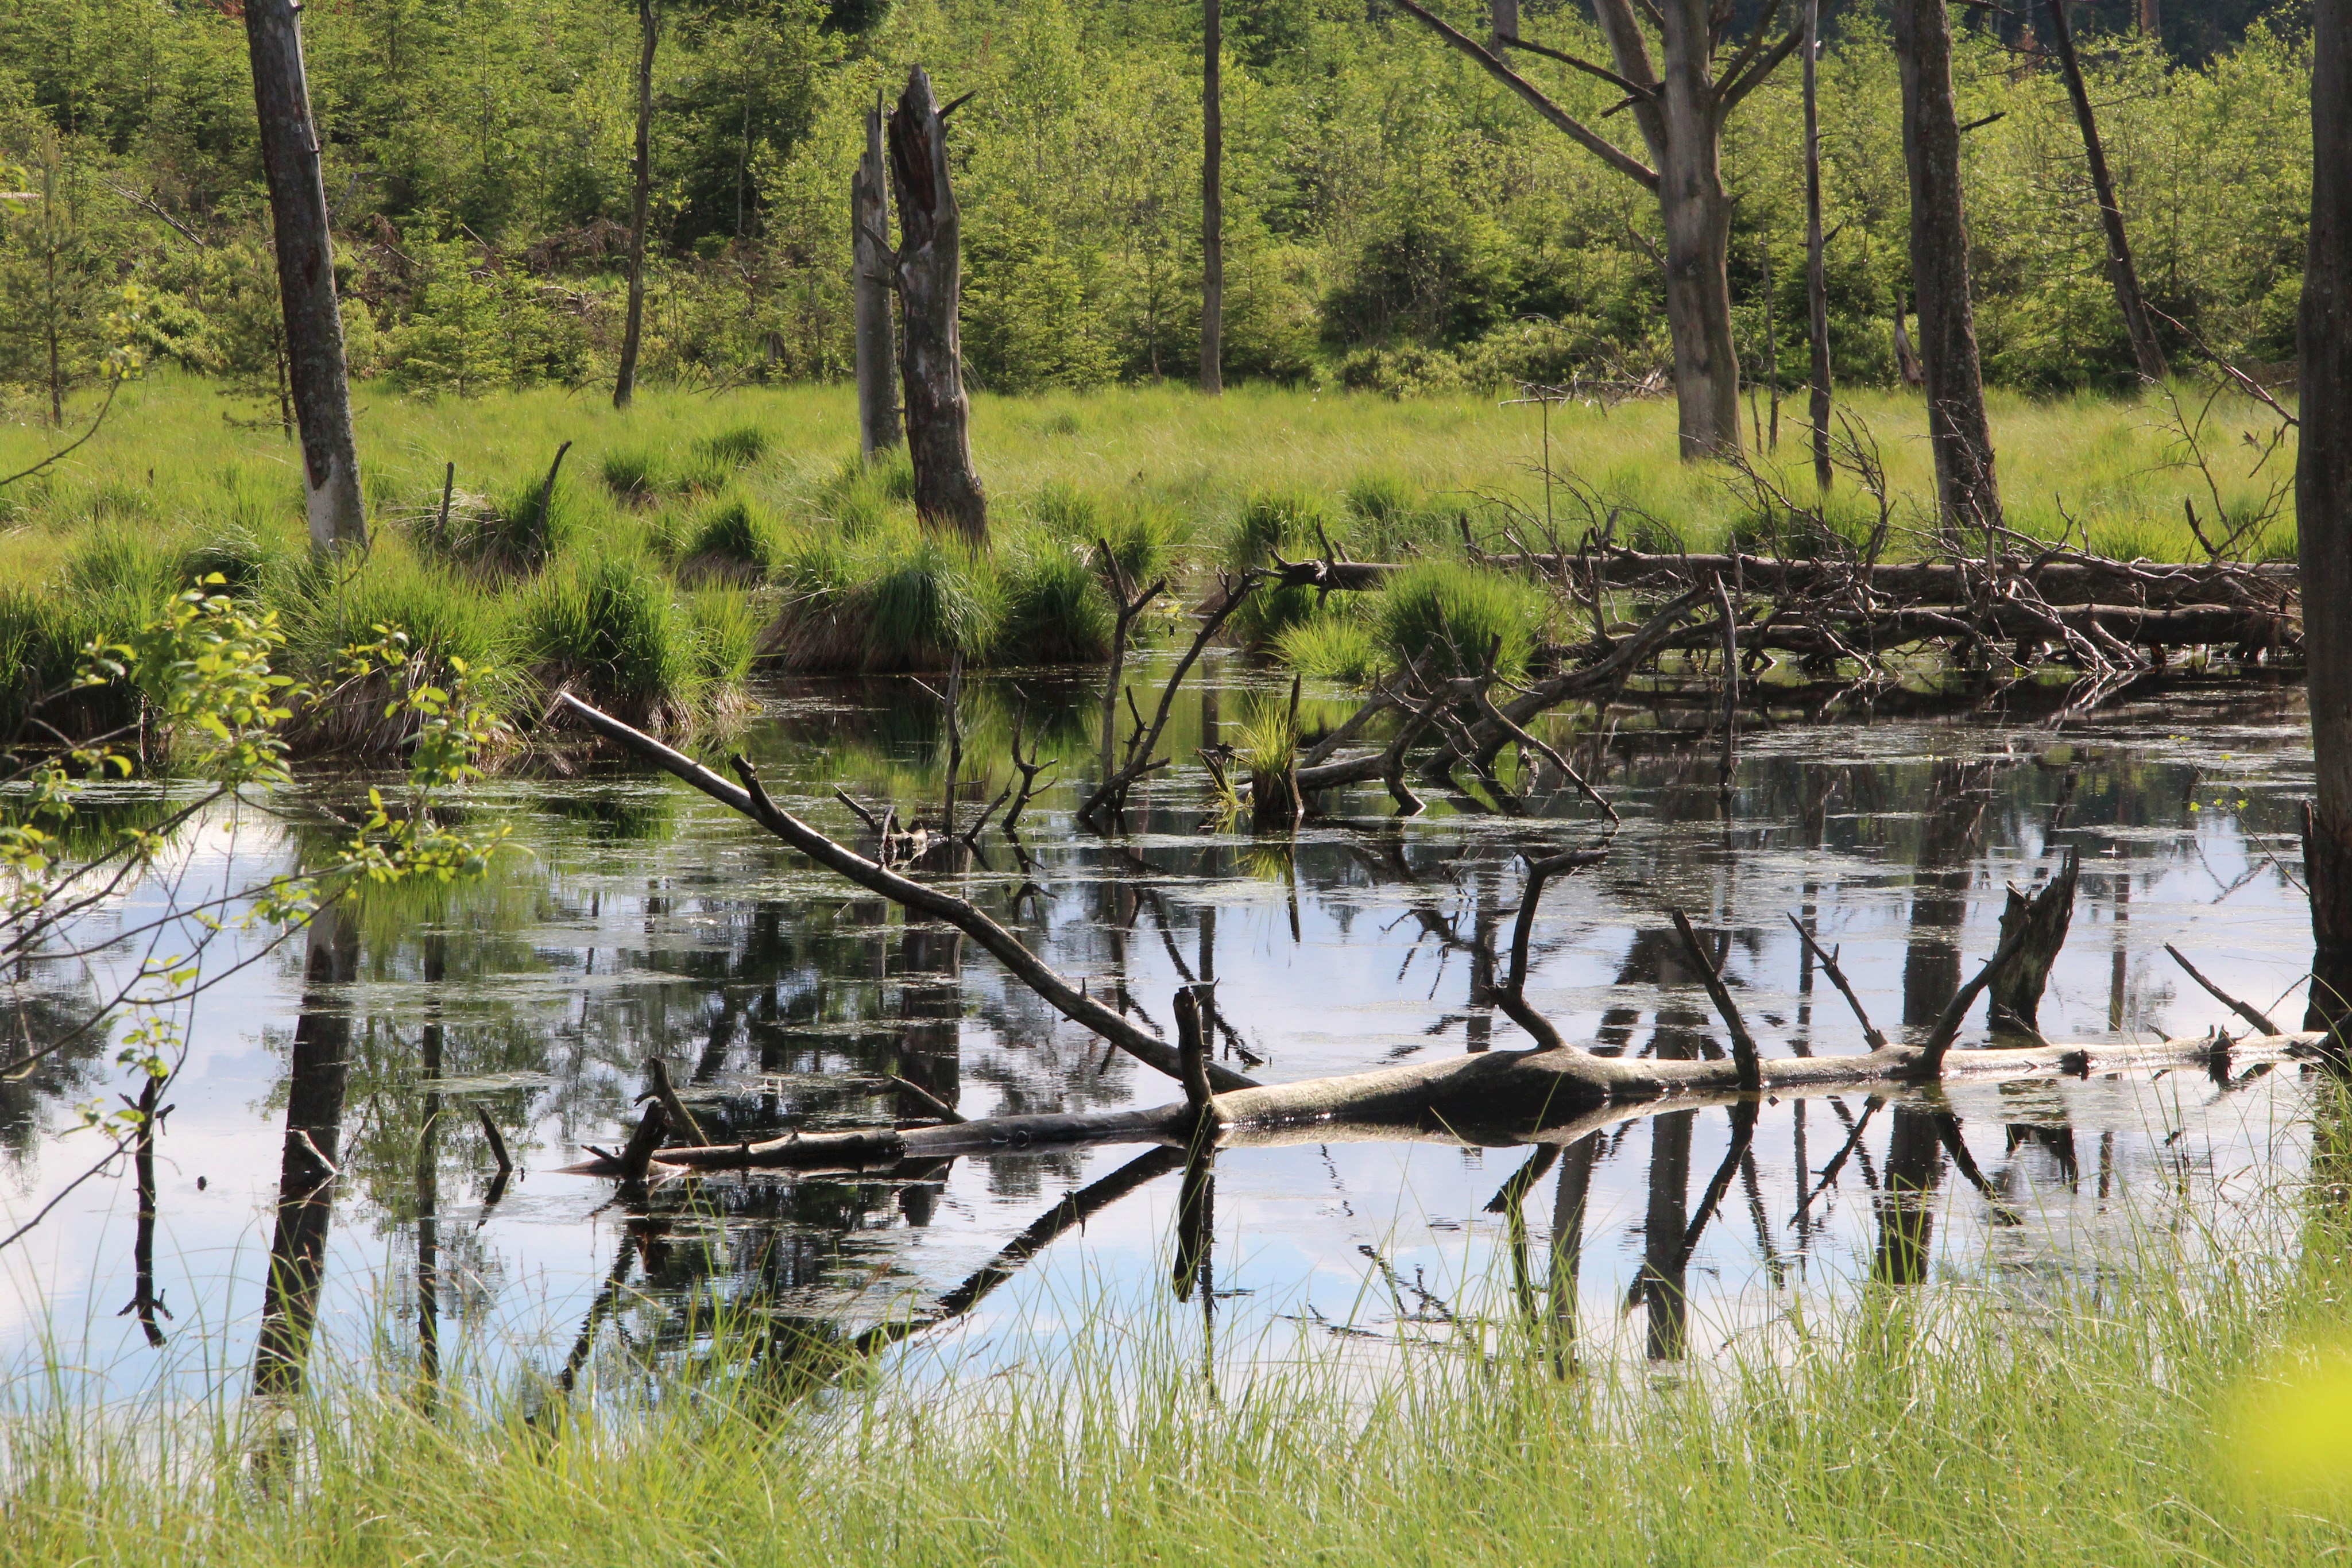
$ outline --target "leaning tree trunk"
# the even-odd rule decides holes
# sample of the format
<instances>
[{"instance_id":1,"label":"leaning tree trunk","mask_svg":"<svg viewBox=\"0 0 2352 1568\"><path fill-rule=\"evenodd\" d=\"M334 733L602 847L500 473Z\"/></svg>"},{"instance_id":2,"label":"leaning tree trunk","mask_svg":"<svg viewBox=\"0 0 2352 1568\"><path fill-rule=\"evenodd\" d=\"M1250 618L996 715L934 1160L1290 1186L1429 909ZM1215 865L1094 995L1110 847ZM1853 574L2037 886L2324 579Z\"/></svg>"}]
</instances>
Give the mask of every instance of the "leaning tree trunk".
<instances>
[{"instance_id":1,"label":"leaning tree trunk","mask_svg":"<svg viewBox=\"0 0 2352 1568\"><path fill-rule=\"evenodd\" d=\"M319 137L310 112L297 6L289 0L247 0L245 16L264 168L270 201L291 393L303 450L306 509L311 545L317 552L366 546L365 510L359 482L343 339L333 274L330 217L324 192Z\"/></svg>"},{"instance_id":2,"label":"leaning tree trunk","mask_svg":"<svg viewBox=\"0 0 2352 1568\"><path fill-rule=\"evenodd\" d=\"M1200 374L1201 391L1213 395L1222 392L1222 323L1223 287L1222 158L1223 152L1221 57L1222 50L1222 0L1203 0L1203 119L1202 220L1203 279Z\"/></svg>"},{"instance_id":3,"label":"leaning tree trunk","mask_svg":"<svg viewBox=\"0 0 2352 1568\"><path fill-rule=\"evenodd\" d=\"M2296 490L2308 689L2315 761L2315 799L2305 810L2305 850L2315 946L2307 1027L2342 1030L2352 1011L2352 0L2315 0L2313 28L2313 195L2298 333L2300 420Z\"/></svg>"},{"instance_id":4,"label":"leaning tree trunk","mask_svg":"<svg viewBox=\"0 0 2352 1568\"><path fill-rule=\"evenodd\" d=\"M1665 127L1658 193L1666 240L1666 308L1673 349L1681 455L1685 461L1736 454L1739 449L1738 365L1733 337L1727 265L1731 208L1719 172L1720 133L1712 69L1712 11L1707 0L1664 0L1663 113Z\"/></svg>"},{"instance_id":5,"label":"leaning tree trunk","mask_svg":"<svg viewBox=\"0 0 2352 1568\"><path fill-rule=\"evenodd\" d=\"M888 155L899 220L899 246L893 267L901 305L900 364L907 436L913 466L916 510L928 525L953 528L972 544L984 545L988 539L985 496L972 465L969 437L969 402L962 382L960 336L960 212L951 188L943 118L927 73L915 66L888 122Z\"/></svg>"},{"instance_id":6,"label":"leaning tree trunk","mask_svg":"<svg viewBox=\"0 0 2352 1568\"><path fill-rule=\"evenodd\" d=\"M1910 253L1941 518L1948 530L1971 532L2000 524L2000 512L1971 305L1968 243L1960 181L1959 137L1950 73L1951 38L1945 0L1894 0L1895 31L1900 63L1904 144L1911 203Z\"/></svg>"},{"instance_id":7,"label":"leaning tree trunk","mask_svg":"<svg viewBox=\"0 0 2352 1568\"><path fill-rule=\"evenodd\" d=\"M2133 349L2137 372L2145 382L2161 382L2168 370L2147 309L2092 105L2077 59L2063 0L2045 0L2053 45L2085 146L2087 162L2105 231L2110 277Z\"/></svg>"},{"instance_id":8,"label":"leaning tree trunk","mask_svg":"<svg viewBox=\"0 0 2352 1568\"><path fill-rule=\"evenodd\" d=\"M887 236L887 176L882 138L882 111L878 99L866 114L866 147L851 181L852 242L856 368L862 455L869 462L880 452L898 445L902 439L892 373L895 351L890 298L892 259Z\"/></svg>"},{"instance_id":9,"label":"leaning tree trunk","mask_svg":"<svg viewBox=\"0 0 2352 1568\"><path fill-rule=\"evenodd\" d=\"M644 299L644 263L650 196L650 136L652 108L652 75L657 42L657 31L652 0L638 0L641 37L635 82L636 97L632 208L628 258L628 290L624 336L614 395L614 409L626 409L632 401L641 342Z\"/></svg>"},{"instance_id":10,"label":"leaning tree trunk","mask_svg":"<svg viewBox=\"0 0 2352 1568\"><path fill-rule=\"evenodd\" d=\"M1811 361L1809 414L1817 490L1826 495L1833 479L1829 433L1832 390L1829 340L1820 152L1817 64L1820 0L1806 0L1803 43L1802 82L1806 195L1808 335Z\"/></svg>"}]
</instances>

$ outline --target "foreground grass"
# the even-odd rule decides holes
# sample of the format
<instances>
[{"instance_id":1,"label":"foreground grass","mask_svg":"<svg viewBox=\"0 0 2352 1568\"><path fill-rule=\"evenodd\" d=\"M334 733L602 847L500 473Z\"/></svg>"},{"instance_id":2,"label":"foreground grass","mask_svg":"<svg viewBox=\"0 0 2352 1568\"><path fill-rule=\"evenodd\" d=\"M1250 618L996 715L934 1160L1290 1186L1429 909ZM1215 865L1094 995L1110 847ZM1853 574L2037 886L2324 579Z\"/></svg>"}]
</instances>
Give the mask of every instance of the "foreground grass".
<instances>
[{"instance_id":1,"label":"foreground grass","mask_svg":"<svg viewBox=\"0 0 2352 1568\"><path fill-rule=\"evenodd\" d=\"M1858 1298L1664 1376L1639 1366L1563 1371L1542 1331L1509 1322L1340 1372L1327 1359L1223 1375L1213 1398L1180 1315L1090 1329L1013 1376L942 1382L828 1377L822 1354L754 1364L719 1336L639 1396L562 1398L543 1388L430 1415L395 1366L340 1377L259 1451L249 1411L166 1436L120 1411L21 1419L6 1427L0 1563L1452 1563L2314 1564L2352 1552L2352 1441L2311 1426L2313 1346L2344 1343L2351 1323L2341 1214L2329 1214L2286 1259L2179 1253L2157 1236L2134 1269L2053 1294L2050 1281L1863 1288ZM2251 1473L2250 1454L2308 1458Z\"/></svg>"}]
</instances>

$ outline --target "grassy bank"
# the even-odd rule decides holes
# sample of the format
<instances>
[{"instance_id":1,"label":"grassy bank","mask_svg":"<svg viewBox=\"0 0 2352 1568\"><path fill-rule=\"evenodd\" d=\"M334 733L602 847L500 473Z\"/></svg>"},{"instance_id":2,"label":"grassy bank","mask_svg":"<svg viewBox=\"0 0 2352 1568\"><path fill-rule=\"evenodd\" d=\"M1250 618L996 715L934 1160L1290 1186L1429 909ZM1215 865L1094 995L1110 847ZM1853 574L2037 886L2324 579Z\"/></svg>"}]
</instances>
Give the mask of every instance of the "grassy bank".
<instances>
[{"instance_id":1,"label":"grassy bank","mask_svg":"<svg viewBox=\"0 0 2352 1568\"><path fill-rule=\"evenodd\" d=\"M1751 491L1723 465L1677 463L1668 402L1553 410L1549 502L1538 412L1469 396L1413 401L1246 387L1212 402L1171 387L975 401L974 446L992 498L993 549L978 555L924 536L913 518L904 461L866 472L856 464L850 392L835 386L646 392L625 416L595 397L543 390L472 400L414 401L369 386L358 397L362 469L378 543L365 564L330 575L304 561L298 450L276 431L232 424L216 388L162 372L129 390L98 438L49 472L0 493L0 653L22 686L67 674L74 648L123 626L172 584L210 570L283 612L304 680L331 685L336 648L380 623L398 624L444 654L502 670L516 706L562 682L653 722L688 723L720 706L760 649L787 668L889 672L946 664L1088 662L1106 653L1112 609L1089 558L1107 538L1137 580L1317 550L1327 537L1359 559L1458 558L1465 530L1498 549L1541 537L1547 508L1572 539L1589 517L1622 507L1619 538L1657 548L1770 542ZM2197 559L2182 501L2216 510L2160 399L2025 401L1996 401L2002 482L2013 524L2044 538L2085 526L2094 549L2127 557ZM1428 617L1359 606L1316 628L1307 594L1254 603L1236 629L1317 674L1348 675L1433 642ZM1903 520L1927 517L1933 484L1917 397L1874 392L1847 406L1874 434ZM2270 428L2258 409L2221 406L2204 429L2225 512L2259 508L2293 456L2274 454L2259 474L2242 437ZM1420 604L1461 607L1465 627L1516 643L1541 633L1542 605L1433 580ZM47 449L41 431L0 429L0 469L24 466ZM335 715L310 727L314 746L351 745L366 726ZM1849 483L1831 514L1858 534L1876 513ZM2291 557L2294 525L2284 515L2251 549ZM1787 421L1780 458L1804 469L1800 432ZM562 442L574 444L545 503L547 468Z\"/></svg>"},{"instance_id":2,"label":"grassy bank","mask_svg":"<svg viewBox=\"0 0 2352 1568\"><path fill-rule=\"evenodd\" d=\"M226 1402L212 1421L168 1428L122 1410L22 1418L6 1425L0 1563L292 1563L1337 1562L2314 1564L2352 1552L2352 1431L2333 1402L2352 1387L2345 1236L2338 1187L2304 1237L2252 1258L2154 1233L2131 1264L2073 1278L2005 1279L1995 1265L1920 1289L1876 1286L1682 1366L1567 1365L1549 1316L1461 1322L1442 1337L1336 1372L1328 1360L1223 1371L1214 1398L1202 1387L1196 1319L1178 1309L1105 1323L1013 1375L966 1381L836 1376L821 1346L751 1359L758 1336L714 1336L649 1381L625 1357L592 1397L532 1385L428 1411L409 1372L388 1363L341 1374L286 1421ZM273 1431L270 1466L257 1469L255 1426Z\"/></svg>"}]
</instances>

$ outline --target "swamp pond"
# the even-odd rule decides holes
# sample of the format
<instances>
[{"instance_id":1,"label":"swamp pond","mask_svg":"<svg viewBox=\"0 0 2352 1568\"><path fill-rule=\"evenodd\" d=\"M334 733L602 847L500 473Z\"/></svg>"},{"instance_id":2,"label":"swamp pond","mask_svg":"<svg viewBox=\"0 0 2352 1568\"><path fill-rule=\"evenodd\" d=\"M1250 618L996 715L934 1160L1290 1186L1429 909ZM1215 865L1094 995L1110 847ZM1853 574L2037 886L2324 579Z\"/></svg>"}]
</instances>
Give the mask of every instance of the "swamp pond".
<instances>
[{"instance_id":1,"label":"swamp pond","mask_svg":"<svg viewBox=\"0 0 2352 1568\"><path fill-rule=\"evenodd\" d=\"M92 1040L0 1087L0 1235L47 1216L0 1255L0 1385L13 1406L245 1388L260 1348L289 1115L341 1129L327 1180L296 1226L320 1260L314 1333L299 1306L289 1358L391 1349L453 1377L574 1382L660 1365L730 1322L777 1351L948 1308L969 1308L889 1352L908 1376L950 1365L1045 1374L1075 1327L1178 1291L1223 1368L1274 1355L1371 1356L1517 1301L1571 1332L1582 1356L1693 1362L1862 1281L1969 1279L2032 1301L2162 1235L2191 1247L2255 1244L2309 1157L2309 1071L2294 1064L1772 1100L1755 1110L1648 1108L1566 1147L1292 1134L1223 1150L1204 1203L1208 1246L1181 1236L1182 1155L1138 1145L1029 1149L848 1176L760 1172L658 1182L640 1203L562 1167L625 1140L653 1055L713 1143L920 1120L935 1096L967 1115L1160 1104L1177 1086L1054 1014L965 938L866 895L672 779L604 764L492 779L464 793L468 821L510 827L510 851L480 883L358 900L312 984L299 937L235 970L261 943L235 932L215 945L157 1143L152 1313L138 1313L138 1206L126 1164L78 1185L103 1145L59 1130L119 1087L114 1044ZM1970 713L1889 699L1827 722L1748 723L1727 794L1714 738L1629 705L1578 736L1573 757L1624 818L1616 832L1574 791L1518 777L1505 805L1432 792L1425 814L1400 821L1380 786L1330 794L1293 841L1213 819L1208 771L1194 759L1288 696L1236 657L1185 686L1166 749L1181 763L1145 784L1117 838L1074 822L1100 689L1059 674L967 682L965 800L994 798L1015 707L1064 765L1008 841L992 825L970 863L921 865L1002 920L1052 967L1170 1034L1175 988L1213 978L1218 1056L1271 1082L1528 1042L1491 994L1527 857L1608 841L1601 864L1554 883L1541 904L1527 996L1571 1040L1632 1055L1717 1053L1721 1033L1667 915L1688 911L1769 1054L1859 1052L1863 1036L1786 918L1810 922L1884 1030L1917 1035L1993 948L2006 884L2032 889L2079 852L2079 900L2040 1014L2053 1041L2187 1036L2237 1021L2165 954L2175 943L2223 988L2298 1028L2310 937L2294 828L2311 769L2300 688L2222 676L2158 676L2077 717L2048 689ZM904 680L768 684L738 741L784 807L852 842L856 821L832 793L936 811L944 760L938 704ZM316 807L357 799L366 780L319 776L260 810L200 821L143 885L89 918L93 936L292 864ZM21 968L9 1034L36 1043L89 993L92 976L39 958ZM289 1071L323 1023L349 1028L336 1083ZM497 1127L518 1168L498 1180L485 1124ZM1349 710L1309 700L1307 732ZM1987 1040L1980 1006L1959 1049Z\"/></svg>"}]
</instances>

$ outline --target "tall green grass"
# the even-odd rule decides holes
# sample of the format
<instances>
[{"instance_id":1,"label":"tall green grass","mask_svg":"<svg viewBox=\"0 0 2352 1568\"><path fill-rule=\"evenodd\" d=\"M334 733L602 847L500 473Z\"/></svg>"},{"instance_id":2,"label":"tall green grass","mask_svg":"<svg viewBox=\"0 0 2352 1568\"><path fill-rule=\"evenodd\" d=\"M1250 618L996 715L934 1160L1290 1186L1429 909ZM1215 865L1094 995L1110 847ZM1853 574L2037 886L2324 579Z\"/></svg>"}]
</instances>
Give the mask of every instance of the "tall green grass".
<instances>
[{"instance_id":1,"label":"tall green grass","mask_svg":"<svg viewBox=\"0 0 2352 1568\"><path fill-rule=\"evenodd\" d=\"M953 1344L904 1352L871 1371L816 1322L704 1322L688 1346L619 1351L573 1395L530 1377L427 1391L400 1354L314 1370L312 1395L289 1410L242 1405L233 1391L196 1408L26 1407L0 1425L0 1564L357 1565L688 1561L718 1563L1670 1563L2310 1565L2352 1550L2352 1449L2307 1447L2300 1475L2249 1468L2282 1434L2250 1430L2324 1375L2352 1326L2340 1215L2275 1252L2236 1253L2151 1230L2136 1260L2083 1275L2008 1280L1994 1259L1927 1288L1862 1284L1840 1305L1818 1298L1686 1364L1582 1359L1549 1310L1473 1318L1350 1356L1307 1343L1226 1343L1204 1370L1198 1309L1054 1307L1051 1341L1003 1376L959 1371Z\"/></svg>"},{"instance_id":2,"label":"tall green grass","mask_svg":"<svg viewBox=\"0 0 2352 1568\"><path fill-rule=\"evenodd\" d=\"M1110 601L1099 580L1103 543L1136 586L1165 575L1187 596L1211 573L1318 553L1433 564L1460 559L1465 529L1486 545L1542 544L1538 518L1566 516L1566 491L1545 497L1539 423L1533 412L1461 396L1411 400L1242 387L1213 401L1171 387L974 401L974 448L992 504L993 549L975 555L925 537L915 523L905 454L859 463L847 388L744 388L718 396L648 388L627 414L549 389L484 399L419 402L369 386L358 395L362 474L389 578L435 568L434 591L470 601L434 614L479 623L474 642L547 661L559 598L589 562L624 557L646 563L681 606L699 589L751 590L761 643L788 669L874 671L1100 659L1108 650ZM125 392L101 435L53 470L0 495L0 652L12 652L2 705L26 701L34 677L69 672L72 651L135 624L150 584L210 570L283 608L315 671L323 637L293 622L322 600L307 583L298 451L274 433L223 428L213 387L168 371ZM2214 507L2167 422L2163 402L1994 399L1995 431L2011 523L2045 538L2081 522L2097 549L2158 559L2196 559L2180 502ZM1798 549L1721 465L1677 462L1668 404L1554 410L1550 463L1618 513L1621 541L1696 550L1738 538ZM1297 589L1255 592L1229 623L1234 637L1317 673L1360 679L1403 650L1464 643L1450 609L1423 627ZM1872 392L1843 404L1875 433L1906 528L1928 517L1933 483L1916 395ZM2291 451L2256 475L2240 436L2269 430L2261 410L2221 403L2205 434L2228 513L2257 507ZM655 705L680 714L716 693L688 635L646 668L687 681ZM1843 480L1828 508L1840 532L1857 532L1875 512ZM37 456L44 435L0 427L0 467ZM563 440L576 444L546 517L538 515L548 457ZM1808 466L1794 437L1780 453L1791 495L1810 495ZM2291 514L2254 547L2273 559L2293 554ZM448 525L439 511L446 463L457 469ZM1462 607L1489 632L1513 618ZM605 650L580 648L582 668L609 665Z\"/></svg>"}]
</instances>

